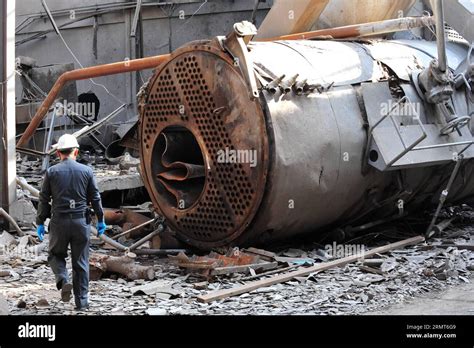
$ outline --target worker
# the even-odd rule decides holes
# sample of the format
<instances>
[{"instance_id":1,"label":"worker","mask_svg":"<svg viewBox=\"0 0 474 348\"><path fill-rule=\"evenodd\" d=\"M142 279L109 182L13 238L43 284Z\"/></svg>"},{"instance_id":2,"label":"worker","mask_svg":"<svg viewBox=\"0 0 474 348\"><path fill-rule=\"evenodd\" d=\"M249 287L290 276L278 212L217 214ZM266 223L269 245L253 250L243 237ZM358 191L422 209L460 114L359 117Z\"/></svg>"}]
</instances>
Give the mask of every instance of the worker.
<instances>
[{"instance_id":1,"label":"worker","mask_svg":"<svg viewBox=\"0 0 474 348\"><path fill-rule=\"evenodd\" d=\"M92 169L85 165L75 162L79 152L79 145L75 136L68 134L63 134L58 140L56 153L60 159L60 163L50 167L45 174L40 195L36 222L38 239L43 241L45 231L44 222L50 216L49 231L49 249L48 262L55 275L57 288L61 291L61 300L68 303L71 298L71 291L73 290L77 310L87 309L89 305L88 297L89 277L89 247L91 214L87 204L91 203L97 218L97 230L99 236L103 234L106 228L101 200ZM69 244L71 249L72 273L72 284L70 283L66 266L66 260ZM49 203L52 198L52 207Z\"/></svg>"}]
</instances>

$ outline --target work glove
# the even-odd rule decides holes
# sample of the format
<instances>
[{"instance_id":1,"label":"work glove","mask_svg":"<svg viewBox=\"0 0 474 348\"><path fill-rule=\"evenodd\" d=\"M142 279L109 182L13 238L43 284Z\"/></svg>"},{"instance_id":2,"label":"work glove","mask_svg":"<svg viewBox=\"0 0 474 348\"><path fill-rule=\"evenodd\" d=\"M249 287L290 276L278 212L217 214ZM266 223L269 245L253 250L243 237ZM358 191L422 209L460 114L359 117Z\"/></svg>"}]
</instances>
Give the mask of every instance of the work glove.
<instances>
[{"instance_id":1,"label":"work glove","mask_svg":"<svg viewBox=\"0 0 474 348\"><path fill-rule=\"evenodd\" d=\"M99 237L105 232L106 226L105 222L103 221L98 221L96 228L98 233L98 237Z\"/></svg>"},{"instance_id":2,"label":"work glove","mask_svg":"<svg viewBox=\"0 0 474 348\"><path fill-rule=\"evenodd\" d=\"M42 224L41 224L37 226L37 234L40 241L42 242L44 237L45 229L44 225Z\"/></svg>"}]
</instances>

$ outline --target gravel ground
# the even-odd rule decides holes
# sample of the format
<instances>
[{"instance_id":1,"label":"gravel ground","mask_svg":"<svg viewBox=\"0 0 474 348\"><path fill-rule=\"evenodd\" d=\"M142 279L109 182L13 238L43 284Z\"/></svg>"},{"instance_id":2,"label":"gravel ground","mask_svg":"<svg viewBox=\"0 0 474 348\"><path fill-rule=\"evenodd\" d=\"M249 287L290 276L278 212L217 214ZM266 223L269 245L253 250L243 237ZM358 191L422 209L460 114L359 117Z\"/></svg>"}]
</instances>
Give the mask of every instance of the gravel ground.
<instances>
[{"instance_id":1,"label":"gravel ground","mask_svg":"<svg viewBox=\"0 0 474 348\"><path fill-rule=\"evenodd\" d=\"M383 261L376 273L370 273L360 268L362 263L353 264L275 285L258 289L251 292L206 304L197 302L196 297L217 289L227 288L244 283L238 279L243 275L216 278L198 289L193 284L202 280L188 274L174 265L167 259L141 258L140 262L153 265L156 277L152 284L156 286L155 292L149 295L137 293L136 287L151 283L143 280L129 281L121 278L90 281L90 309L83 312L73 311L74 302L64 303L59 301L59 294L54 285L54 278L46 262L46 252L42 251L36 259L23 255L23 259L11 254L0 255L0 271L5 271L0 279L0 293L7 299L11 315L52 315L56 314L69 315L172 315L176 314L193 315L249 315L322 315L363 314L405 301L416 296L469 282L474 266L474 251L459 249L455 247L435 247L441 243L474 244L474 233L470 227L458 227L450 230L448 234L458 236L450 239L434 239L427 243L398 250L379 256ZM302 250L294 247L277 253L284 256L295 254L318 261L325 252L316 249Z\"/></svg>"}]
</instances>

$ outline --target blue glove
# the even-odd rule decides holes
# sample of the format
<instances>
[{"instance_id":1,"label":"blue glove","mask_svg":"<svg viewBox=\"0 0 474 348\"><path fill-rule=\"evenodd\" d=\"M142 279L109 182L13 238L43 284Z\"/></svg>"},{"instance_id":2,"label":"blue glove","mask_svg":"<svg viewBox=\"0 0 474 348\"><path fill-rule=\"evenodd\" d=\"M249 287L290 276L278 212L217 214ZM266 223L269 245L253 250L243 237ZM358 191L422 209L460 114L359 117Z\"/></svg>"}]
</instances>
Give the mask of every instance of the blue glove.
<instances>
[{"instance_id":1,"label":"blue glove","mask_svg":"<svg viewBox=\"0 0 474 348\"><path fill-rule=\"evenodd\" d=\"M97 224L96 228L98 232L98 237L99 237L105 232L106 226L105 222L103 221L99 221Z\"/></svg>"},{"instance_id":2,"label":"blue glove","mask_svg":"<svg viewBox=\"0 0 474 348\"><path fill-rule=\"evenodd\" d=\"M45 228L43 224L41 224L37 226L37 233L38 237L41 242L43 241L44 234L45 232Z\"/></svg>"}]
</instances>

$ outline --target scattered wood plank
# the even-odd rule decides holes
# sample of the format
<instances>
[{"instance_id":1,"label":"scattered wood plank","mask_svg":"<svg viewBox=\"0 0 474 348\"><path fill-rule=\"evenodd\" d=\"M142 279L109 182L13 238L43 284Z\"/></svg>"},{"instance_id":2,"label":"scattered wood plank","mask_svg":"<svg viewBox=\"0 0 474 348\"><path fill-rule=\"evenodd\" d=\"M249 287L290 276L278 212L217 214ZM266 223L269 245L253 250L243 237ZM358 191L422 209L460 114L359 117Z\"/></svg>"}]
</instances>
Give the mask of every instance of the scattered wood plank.
<instances>
[{"instance_id":1,"label":"scattered wood plank","mask_svg":"<svg viewBox=\"0 0 474 348\"><path fill-rule=\"evenodd\" d=\"M301 267L301 265L293 265L288 267L280 268L276 269L250 276L241 278L240 277L239 281L244 281L251 280L271 275L278 273L284 272L295 269Z\"/></svg>"},{"instance_id":2,"label":"scattered wood plank","mask_svg":"<svg viewBox=\"0 0 474 348\"><path fill-rule=\"evenodd\" d=\"M276 256L277 256L275 253L267 251L262 249L258 249L253 247L250 247L250 248L242 250L243 252L252 254L257 255L264 260L269 261L273 261Z\"/></svg>"},{"instance_id":3,"label":"scattered wood plank","mask_svg":"<svg viewBox=\"0 0 474 348\"><path fill-rule=\"evenodd\" d=\"M308 275L314 272L318 272L345 265L356 261L360 259L362 255L352 255L340 259L315 265L310 267L294 271L284 274L277 275L267 279L264 279L248 283L244 285L238 286L228 289L214 291L207 294L197 297L198 301L205 303L211 302L217 300L222 299L252 291L261 287L264 287L288 281L294 278ZM418 244L426 239L422 236L417 236L370 250L365 252L363 256L365 258L370 257L378 253L384 253L391 250L411 245Z\"/></svg>"},{"instance_id":4,"label":"scattered wood plank","mask_svg":"<svg viewBox=\"0 0 474 348\"><path fill-rule=\"evenodd\" d=\"M221 267L217 267L211 270L210 274L214 276L219 275L235 273L248 273L250 268L257 270L270 270L274 269L278 267L278 262L262 262L264 263L259 263L243 265L233 266Z\"/></svg>"}]
</instances>

